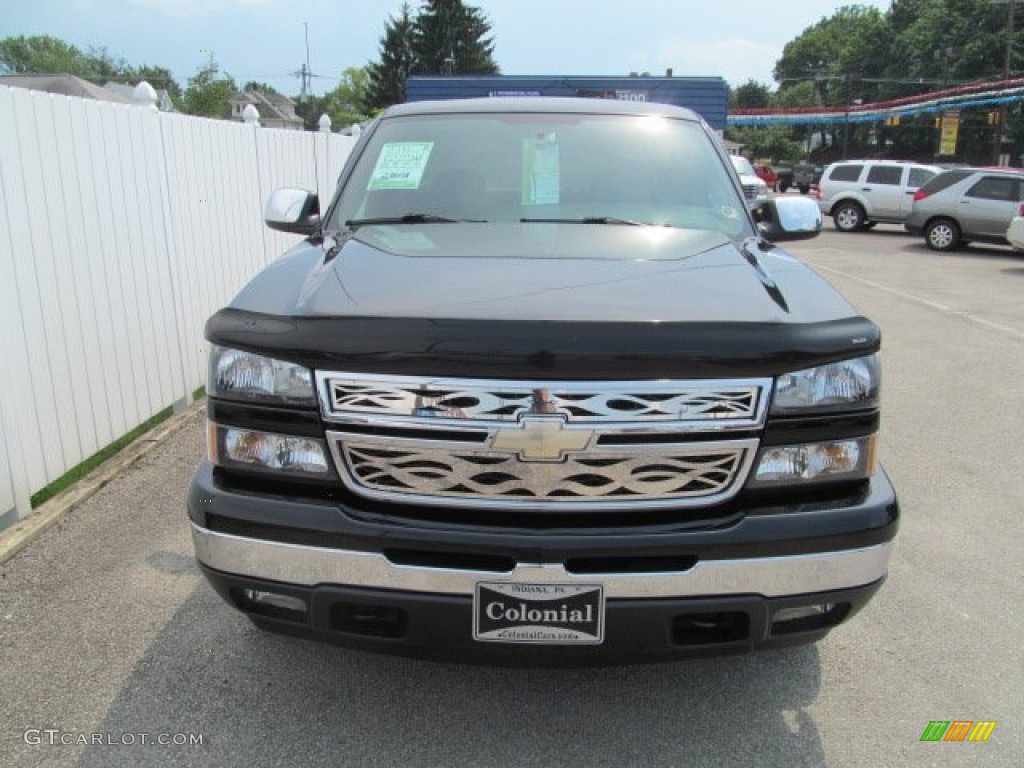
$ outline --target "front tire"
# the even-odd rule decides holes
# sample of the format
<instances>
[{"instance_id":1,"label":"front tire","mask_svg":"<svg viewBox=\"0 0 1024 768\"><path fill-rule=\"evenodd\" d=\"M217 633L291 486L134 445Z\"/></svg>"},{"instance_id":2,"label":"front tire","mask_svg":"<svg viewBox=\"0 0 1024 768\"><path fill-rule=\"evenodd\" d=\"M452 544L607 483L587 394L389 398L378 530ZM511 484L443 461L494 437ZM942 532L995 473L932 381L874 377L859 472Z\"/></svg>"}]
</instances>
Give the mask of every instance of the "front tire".
<instances>
[{"instance_id":1,"label":"front tire","mask_svg":"<svg viewBox=\"0 0 1024 768\"><path fill-rule=\"evenodd\" d=\"M808 194L810 190L810 187L806 185L800 185L799 188L800 193L804 195Z\"/></svg>"},{"instance_id":2,"label":"front tire","mask_svg":"<svg viewBox=\"0 0 1024 768\"><path fill-rule=\"evenodd\" d=\"M961 232L957 223L950 219L941 218L929 222L925 229L924 234L925 241L929 248L936 251L945 252L954 250L960 245L961 237Z\"/></svg>"},{"instance_id":3,"label":"front tire","mask_svg":"<svg viewBox=\"0 0 1024 768\"><path fill-rule=\"evenodd\" d=\"M865 213L859 204L849 201L843 201L833 210L833 218L836 229L845 232L855 232L865 227Z\"/></svg>"}]
</instances>

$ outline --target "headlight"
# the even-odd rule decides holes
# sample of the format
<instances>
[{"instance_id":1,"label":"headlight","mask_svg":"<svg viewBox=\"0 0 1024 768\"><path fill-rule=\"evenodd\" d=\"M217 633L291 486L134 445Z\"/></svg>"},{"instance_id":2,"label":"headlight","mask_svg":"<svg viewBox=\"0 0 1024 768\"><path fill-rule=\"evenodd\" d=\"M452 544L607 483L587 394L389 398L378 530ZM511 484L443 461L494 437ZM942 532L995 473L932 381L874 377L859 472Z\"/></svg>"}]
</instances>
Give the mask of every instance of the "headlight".
<instances>
[{"instance_id":1,"label":"headlight","mask_svg":"<svg viewBox=\"0 0 1024 768\"><path fill-rule=\"evenodd\" d=\"M267 470L279 473L298 475L327 475L330 470L323 441L313 438L264 432L223 425L208 421L208 445L210 462L220 466Z\"/></svg>"},{"instance_id":2,"label":"headlight","mask_svg":"<svg viewBox=\"0 0 1024 768\"><path fill-rule=\"evenodd\" d=\"M809 444L785 446L767 446L760 451L754 470L747 485L755 488L828 481L865 479L874 472L876 435L865 437Z\"/></svg>"},{"instance_id":3,"label":"headlight","mask_svg":"<svg viewBox=\"0 0 1024 768\"><path fill-rule=\"evenodd\" d=\"M771 414L787 415L872 407L877 406L880 377L879 363L876 353L869 356L824 365L779 376L776 381L771 408Z\"/></svg>"},{"instance_id":4,"label":"headlight","mask_svg":"<svg viewBox=\"0 0 1024 768\"><path fill-rule=\"evenodd\" d=\"M243 351L214 346L211 353L209 374L208 391L210 395L233 399L297 405L314 405L314 395L311 371L305 367Z\"/></svg>"}]
</instances>

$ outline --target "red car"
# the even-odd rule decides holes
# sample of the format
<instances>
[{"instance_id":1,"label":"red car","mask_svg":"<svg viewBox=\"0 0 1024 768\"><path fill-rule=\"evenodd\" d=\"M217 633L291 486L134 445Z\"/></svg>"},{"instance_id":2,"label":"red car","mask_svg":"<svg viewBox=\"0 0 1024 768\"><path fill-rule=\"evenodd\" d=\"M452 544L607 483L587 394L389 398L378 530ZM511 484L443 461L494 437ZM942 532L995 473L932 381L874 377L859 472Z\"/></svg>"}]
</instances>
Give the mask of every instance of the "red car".
<instances>
[{"instance_id":1,"label":"red car","mask_svg":"<svg viewBox=\"0 0 1024 768\"><path fill-rule=\"evenodd\" d=\"M757 176L763 180L772 191L777 191L777 185L780 177L771 166L765 165L755 164L754 169Z\"/></svg>"}]
</instances>

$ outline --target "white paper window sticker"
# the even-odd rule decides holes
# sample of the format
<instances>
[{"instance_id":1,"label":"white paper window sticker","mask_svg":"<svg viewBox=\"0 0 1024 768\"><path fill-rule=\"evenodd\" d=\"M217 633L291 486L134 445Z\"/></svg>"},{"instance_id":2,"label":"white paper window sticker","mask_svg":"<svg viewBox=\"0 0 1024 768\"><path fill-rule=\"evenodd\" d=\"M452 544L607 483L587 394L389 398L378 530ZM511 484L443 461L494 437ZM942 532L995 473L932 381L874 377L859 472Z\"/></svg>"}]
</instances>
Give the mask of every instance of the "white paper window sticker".
<instances>
[{"instance_id":1,"label":"white paper window sticker","mask_svg":"<svg viewBox=\"0 0 1024 768\"><path fill-rule=\"evenodd\" d=\"M551 205L560 203L560 169L559 148L556 132L545 132L523 140L523 170L522 201L523 205Z\"/></svg>"},{"instance_id":2,"label":"white paper window sticker","mask_svg":"<svg viewBox=\"0 0 1024 768\"><path fill-rule=\"evenodd\" d=\"M369 191L382 190L414 190L419 188L434 144L433 142L394 142L384 144L379 155L367 187Z\"/></svg>"}]
</instances>

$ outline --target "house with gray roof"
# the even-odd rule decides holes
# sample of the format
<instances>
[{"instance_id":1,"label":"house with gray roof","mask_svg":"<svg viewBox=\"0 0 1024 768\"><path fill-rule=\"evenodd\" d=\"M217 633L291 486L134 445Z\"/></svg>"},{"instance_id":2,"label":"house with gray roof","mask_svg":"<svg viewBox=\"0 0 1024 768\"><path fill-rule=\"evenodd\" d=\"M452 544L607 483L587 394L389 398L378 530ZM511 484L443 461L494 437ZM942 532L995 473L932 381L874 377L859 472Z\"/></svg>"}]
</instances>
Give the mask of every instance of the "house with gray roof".
<instances>
[{"instance_id":1,"label":"house with gray roof","mask_svg":"<svg viewBox=\"0 0 1024 768\"><path fill-rule=\"evenodd\" d=\"M244 108L249 105L256 107L260 117L260 124L266 127L279 128L295 130L303 130L303 119L295 114L295 101L274 91L264 91L252 89L242 92L238 92L231 98L231 119L242 121Z\"/></svg>"},{"instance_id":2,"label":"house with gray roof","mask_svg":"<svg viewBox=\"0 0 1024 768\"><path fill-rule=\"evenodd\" d=\"M128 84L109 81L104 84L103 88L111 92L125 97L129 100L132 100L132 96L135 86ZM157 108L163 112L172 112L176 111L173 101L169 93L166 89L155 89L157 97Z\"/></svg>"}]
</instances>

